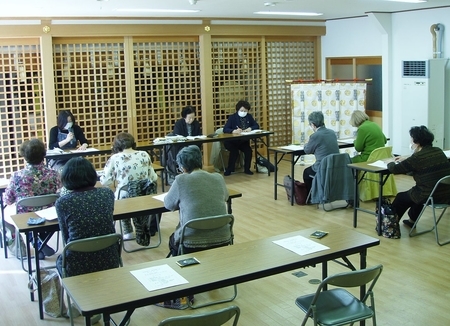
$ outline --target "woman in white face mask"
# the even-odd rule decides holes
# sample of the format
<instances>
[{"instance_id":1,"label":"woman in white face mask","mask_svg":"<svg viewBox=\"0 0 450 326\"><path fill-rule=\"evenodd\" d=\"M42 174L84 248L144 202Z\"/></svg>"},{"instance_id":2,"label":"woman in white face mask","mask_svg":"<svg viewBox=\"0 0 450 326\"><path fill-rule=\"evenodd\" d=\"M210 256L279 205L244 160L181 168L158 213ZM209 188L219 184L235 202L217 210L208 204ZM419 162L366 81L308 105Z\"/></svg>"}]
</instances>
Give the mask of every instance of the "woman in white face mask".
<instances>
[{"instance_id":1,"label":"woman in white face mask","mask_svg":"<svg viewBox=\"0 0 450 326\"><path fill-rule=\"evenodd\" d=\"M248 113L251 107L248 101L241 100L236 105L236 111L234 114L230 115L223 129L223 133L228 133L239 134L243 132L248 132L255 129L259 129L259 126L254 119L251 114ZM244 173L251 175L254 173L250 170L252 155L252 151L249 140L234 140L232 141L225 141L224 144L225 148L230 152L228 166L224 173L225 176L229 176L235 169L235 165L239 155L239 151L244 152Z\"/></svg>"},{"instance_id":2,"label":"woman in white face mask","mask_svg":"<svg viewBox=\"0 0 450 326\"><path fill-rule=\"evenodd\" d=\"M406 192L399 192L396 196L393 202L393 206L400 220L409 208L408 214L409 218L402 221L408 227L412 228L422 209L425 202L432 190L438 180L443 177L450 174L450 163L442 149L433 146L434 136L425 126L415 126L410 129L411 142L410 149L412 154L408 157L396 157L394 162L389 162L388 167L389 171L394 174L411 174L417 184ZM445 203L450 197L450 191L449 187L443 187L437 189L435 200L445 200Z\"/></svg>"},{"instance_id":3,"label":"woman in white face mask","mask_svg":"<svg viewBox=\"0 0 450 326\"><path fill-rule=\"evenodd\" d=\"M57 121L57 126L52 127L50 131L50 138L49 147L50 149L59 148L64 150L67 149L73 149L77 148L78 150L83 151L88 148L88 142L84 135L82 128L78 124L77 126L75 118L69 110L64 110L59 113ZM49 164L53 169L59 170L68 160L51 160Z\"/></svg>"}]
</instances>

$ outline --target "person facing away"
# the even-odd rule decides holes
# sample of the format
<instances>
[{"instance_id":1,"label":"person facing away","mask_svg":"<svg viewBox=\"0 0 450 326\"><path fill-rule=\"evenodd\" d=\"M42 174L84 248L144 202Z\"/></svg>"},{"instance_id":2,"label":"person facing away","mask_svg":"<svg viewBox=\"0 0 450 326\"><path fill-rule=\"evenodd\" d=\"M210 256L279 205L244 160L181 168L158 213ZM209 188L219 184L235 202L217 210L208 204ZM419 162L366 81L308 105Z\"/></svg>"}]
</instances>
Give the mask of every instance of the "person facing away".
<instances>
[{"instance_id":1,"label":"person facing away","mask_svg":"<svg viewBox=\"0 0 450 326\"><path fill-rule=\"evenodd\" d=\"M240 100L236 105L236 112L230 115L223 129L224 133L240 134L243 132L248 132L252 130L259 129L259 125L249 113L251 107L248 101ZM239 151L244 152L244 173L251 175L253 175L253 173L250 169L252 157L252 149L250 145L250 140L228 140L223 142L225 147L229 152L228 166L224 172L224 176L228 176L235 171L235 165L239 155Z\"/></svg>"},{"instance_id":2,"label":"person facing away","mask_svg":"<svg viewBox=\"0 0 450 326\"><path fill-rule=\"evenodd\" d=\"M22 170L13 173L4 194L4 202L8 205L12 205L22 199L28 197L51 194L55 194L61 189L61 182L59 174L55 171L49 168L44 164L44 160L46 153L46 148L43 142L39 139L32 139L23 142L19 149L19 155L25 159L26 165ZM49 207L24 207L19 206L6 209L12 214L30 212L39 210ZM46 245L41 248L38 254L40 259L44 259L47 256L51 256L56 252L50 247ZM38 237L43 240L47 237L48 232L41 232ZM8 221L7 225L11 232L11 236L13 236L14 227Z\"/></svg>"},{"instance_id":3,"label":"person facing away","mask_svg":"<svg viewBox=\"0 0 450 326\"><path fill-rule=\"evenodd\" d=\"M71 191L58 199L55 204L61 233L64 245L75 240L100 236L115 233L113 216L114 204L114 193L110 188L102 187L96 188L97 174L95 169L91 163L86 159L82 157L73 157L64 166L61 173L61 178L63 186ZM119 267L119 256L117 248L110 247L97 252L69 252L66 254L67 276L73 276L118 267ZM60 274L62 274L62 257L59 256L56 263L57 268Z\"/></svg>"},{"instance_id":4,"label":"person facing away","mask_svg":"<svg viewBox=\"0 0 450 326\"><path fill-rule=\"evenodd\" d=\"M199 148L193 144L182 149L177 156L177 163L182 173L177 176L175 180L164 199L164 204L166 208L172 211L179 210L179 223L176 228L174 233L169 237L169 245L172 255L177 255L182 226L187 222L193 219L225 214L227 213L226 204L229 194L223 176L217 173L210 173L202 169L202 156ZM189 252L189 247L205 249L226 244L230 236L229 228L225 227L215 231L187 230L186 236L195 236L196 240L191 240L184 245L188 250L184 252Z\"/></svg>"},{"instance_id":5,"label":"person facing away","mask_svg":"<svg viewBox=\"0 0 450 326\"><path fill-rule=\"evenodd\" d=\"M434 135L424 126L415 126L410 129L409 133L411 138L410 147L412 153L409 157L399 156L389 162L387 166L391 174L412 174L416 183L412 188L407 191L398 193L395 198L392 205L400 220L408 209L409 219L402 220L406 226L412 227L419 216L424 204L438 180L445 176L450 175L450 163L444 152L440 148L431 146L434 140ZM434 198L435 202L440 203L450 203L450 187L443 185L436 190Z\"/></svg>"},{"instance_id":6,"label":"person facing away","mask_svg":"<svg viewBox=\"0 0 450 326\"><path fill-rule=\"evenodd\" d=\"M130 133L122 132L115 137L112 148L113 155L109 158L104 168L103 174L100 178L101 185L108 186L114 184L116 189L115 194L116 199L120 199L128 197L128 192L120 189L124 186L128 185L130 182L144 180L148 179L152 182L156 182L158 177L154 170L150 156L146 151L141 151L135 150L136 146L134 137ZM121 220L124 233L124 239L131 239L133 236L133 228L130 219ZM150 232L156 232L156 224L153 229L151 228Z\"/></svg>"},{"instance_id":7,"label":"person facing away","mask_svg":"<svg viewBox=\"0 0 450 326\"><path fill-rule=\"evenodd\" d=\"M49 148L52 149L59 148L64 150L69 149L77 149L81 151L85 151L88 147L88 142L84 135L82 128L76 124L76 120L72 113L68 110L64 110L59 113L57 120L57 126L52 127L50 131L50 137ZM60 170L67 160L51 160L49 165L56 170ZM77 147L79 143L79 147Z\"/></svg>"},{"instance_id":8,"label":"person facing away","mask_svg":"<svg viewBox=\"0 0 450 326\"><path fill-rule=\"evenodd\" d=\"M182 118L177 121L174 126L173 135L180 135L185 137L190 136L197 136L202 135L200 124L198 120L196 120L196 111L194 107L190 106L184 106L181 112Z\"/></svg>"},{"instance_id":9,"label":"person facing away","mask_svg":"<svg viewBox=\"0 0 450 326\"><path fill-rule=\"evenodd\" d=\"M359 110L355 110L352 114L349 123L354 127L358 128L356 138L354 142L355 150L361 153L353 157L352 160L353 163L366 162L373 150L385 146L387 139L383 133L380 127L375 123L369 120L369 116L364 112Z\"/></svg>"},{"instance_id":10,"label":"person facing away","mask_svg":"<svg viewBox=\"0 0 450 326\"><path fill-rule=\"evenodd\" d=\"M308 192L311 190L313 178L319 169L321 160L325 157L331 154L339 153L339 149L336 135L334 131L325 127L323 113L319 111L313 111L308 117L309 124L314 133L310 137L308 142L304 146L304 150L305 154L314 154L316 162L311 166L306 168L303 173L303 179Z\"/></svg>"}]
</instances>

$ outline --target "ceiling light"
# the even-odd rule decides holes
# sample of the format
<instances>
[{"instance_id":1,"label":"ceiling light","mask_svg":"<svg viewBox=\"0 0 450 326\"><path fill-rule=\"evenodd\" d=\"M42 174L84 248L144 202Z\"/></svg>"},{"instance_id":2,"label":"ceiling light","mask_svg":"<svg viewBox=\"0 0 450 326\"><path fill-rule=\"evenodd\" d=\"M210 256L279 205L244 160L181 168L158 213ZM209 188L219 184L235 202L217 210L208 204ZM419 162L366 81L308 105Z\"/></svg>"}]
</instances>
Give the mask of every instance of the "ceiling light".
<instances>
[{"instance_id":1,"label":"ceiling light","mask_svg":"<svg viewBox=\"0 0 450 326\"><path fill-rule=\"evenodd\" d=\"M323 13L307 12L285 12L267 11L257 11L259 12L254 12L254 14L271 15L283 15L302 16L319 16L323 15Z\"/></svg>"},{"instance_id":2,"label":"ceiling light","mask_svg":"<svg viewBox=\"0 0 450 326\"><path fill-rule=\"evenodd\" d=\"M138 8L134 9L126 8L120 8L116 10L122 12L140 12L159 13L195 13L201 11L199 10L187 10L159 9L148 9Z\"/></svg>"}]
</instances>

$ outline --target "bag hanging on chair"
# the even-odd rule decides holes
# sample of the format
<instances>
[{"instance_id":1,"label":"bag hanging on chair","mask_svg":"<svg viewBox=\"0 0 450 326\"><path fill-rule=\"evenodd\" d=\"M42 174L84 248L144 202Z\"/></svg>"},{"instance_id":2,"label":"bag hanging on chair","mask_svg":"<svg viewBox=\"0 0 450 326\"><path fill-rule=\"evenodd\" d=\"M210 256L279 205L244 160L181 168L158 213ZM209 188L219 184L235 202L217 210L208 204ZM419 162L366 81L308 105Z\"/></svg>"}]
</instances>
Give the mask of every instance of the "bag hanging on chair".
<instances>
[{"instance_id":1,"label":"bag hanging on chair","mask_svg":"<svg viewBox=\"0 0 450 326\"><path fill-rule=\"evenodd\" d=\"M382 236L386 238L397 239L401 238L401 233L399 224L399 220L398 216L393 208L392 204L390 200L386 198L382 198L381 209L381 232ZM378 229L378 215L376 218L376 232ZM376 213L378 214L378 203L377 201Z\"/></svg>"}]
</instances>

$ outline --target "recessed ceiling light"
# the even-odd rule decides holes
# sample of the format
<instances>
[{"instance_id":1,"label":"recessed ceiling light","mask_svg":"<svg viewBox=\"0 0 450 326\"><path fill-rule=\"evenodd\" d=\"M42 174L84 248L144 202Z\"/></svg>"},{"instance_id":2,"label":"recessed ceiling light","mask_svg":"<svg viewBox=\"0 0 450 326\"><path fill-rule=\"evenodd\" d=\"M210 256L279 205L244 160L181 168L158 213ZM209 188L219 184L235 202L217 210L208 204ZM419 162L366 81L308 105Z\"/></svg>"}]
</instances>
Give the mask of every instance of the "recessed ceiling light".
<instances>
[{"instance_id":1,"label":"recessed ceiling light","mask_svg":"<svg viewBox=\"0 0 450 326\"><path fill-rule=\"evenodd\" d=\"M268 11L257 11L259 12L254 12L254 14L271 15L283 15L302 16L319 16L323 15L323 13L307 12L286 12Z\"/></svg>"},{"instance_id":2,"label":"recessed ceiling light","mask_svg":"<svg viewBox=\"0 0 450 326\"><path fill-rule=\"evenodd\" d=\"M148 9L138 8L134 9L126 8L120 8L115 10L122 12L141 12L160 13L193 13L200 12L200 10L186 10L166 9Z\"/></svg>"}]
</instances>

